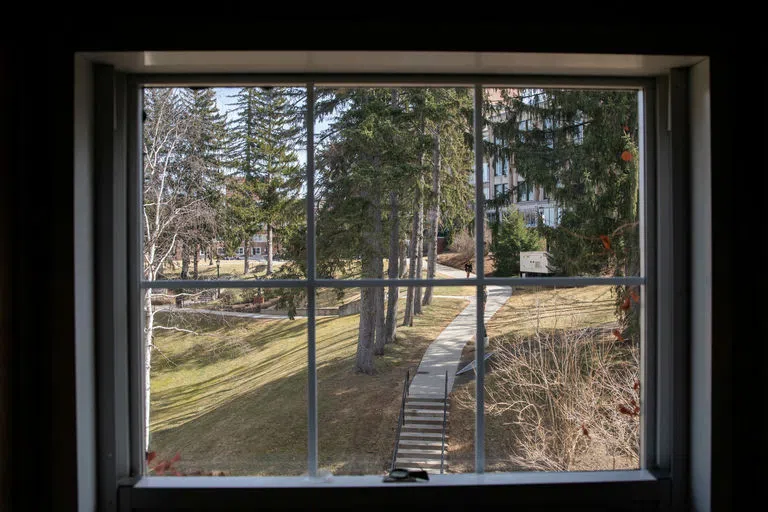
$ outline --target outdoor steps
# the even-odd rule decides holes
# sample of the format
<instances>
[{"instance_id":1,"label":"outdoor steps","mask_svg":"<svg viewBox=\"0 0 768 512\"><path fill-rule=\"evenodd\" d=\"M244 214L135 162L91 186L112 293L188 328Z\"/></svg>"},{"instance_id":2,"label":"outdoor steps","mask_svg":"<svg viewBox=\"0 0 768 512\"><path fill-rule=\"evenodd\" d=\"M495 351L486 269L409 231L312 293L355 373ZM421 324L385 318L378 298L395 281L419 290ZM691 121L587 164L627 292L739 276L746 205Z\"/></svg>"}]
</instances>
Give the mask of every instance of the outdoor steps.
<instances>
[{"instance_id":1,"label":"outdoor steps","mask_svg":"<svg viewBox=\"0 0 768 512\"><path fill-rule=\"evenodd\" d=\"M443 444L443 435L444 403L442 399L426 396L409 396L406 400L404 410L404 422L401 429L396 460L396 467L411 469L423 469L430 473L440 473L440 466ZM443 464L443 471L447 471L448 465L446 458ZM445 446L447 451L449 435L445 434ZM449 417L449 411L445 410L445 420Z\"/></svg>"}]
</instances>

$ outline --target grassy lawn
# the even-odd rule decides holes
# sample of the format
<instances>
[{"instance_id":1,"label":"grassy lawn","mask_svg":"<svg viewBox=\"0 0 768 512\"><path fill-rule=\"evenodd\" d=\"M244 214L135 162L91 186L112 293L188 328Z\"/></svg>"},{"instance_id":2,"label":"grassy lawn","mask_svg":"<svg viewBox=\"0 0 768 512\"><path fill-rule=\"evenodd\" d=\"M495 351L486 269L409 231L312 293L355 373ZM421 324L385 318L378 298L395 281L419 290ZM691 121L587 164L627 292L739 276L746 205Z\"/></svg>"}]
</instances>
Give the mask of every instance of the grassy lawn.
<instances>
[{"instance_id":1,"label":"grassy lawn","mask_svg":"<svg viewBox=\"0 0 768 512\"><path fill-rule=\"evenodd\" d=\"M266 276L266 262L256 261L249 259L249 272L244 275L244 260L224 260L220 260L219 277L227 279L256 279L258 276L262 278ZM199 260L198 265L198 279L205 280L216 279L217 275L217 269L215 258L213 264L209 265L208 260ZM165 270L165 275L167 279L179 279L181 272L181 261L174 261L175 268L168 266ZM273 268L278 268L283 262L277 261L273 263ZM192 279L193 266L191 262L189 268L190 279Z\"/></svg>"},{"instance_id":2,"label":"grassy lawn","mask_svg":"<svg viewBox=\"0 0 768 512\"><path fill-rule=\"evenodd\" d=\"M541 330L558 329L573 329L591 326L614 326L616 321L614 310L615 305L611 286L590 286L579 288L530 288L516 289L506 304L499 309L487 326L492 351L510 335L528 336L535 332L537 324ZM450 472L470 472L474 470L474 407L460 404L452 399L449 426L451 441L449 448ZM505 459L514 450L510 438L510 429L514 419L508 416L486 416L486 471L513 471L519 468L510 465ZM471 372L458 377L452 394L467 390L473 397L475 392L474 376ZM467 344L462 355L462 362L472 361L475 357L474 344ZM585 468L611 469L606 459L593 459ZM487 365L486 389L493 389L494 379L492 359ZM620 460L618 468L623 464Z\"/></svg>"},{"instance_id":3,"label":"grassy lawn","mask_svg":"<svg viewBox=\"0 0 768 512\"><path fill-rule=\"evenodd\" d=\"M306 390L307 382L306 319L287 320L224 320L205 315L185 315L174 320L175 325L196 331L198 335L160 330L155 338L159 351L153 352L151 402L151 447L161 459L180 453L181 461L176 465L183 471L225 471L233 475L300 475L306 470ZM387 346L384 355L376 358L376 375L354 374L354 364L359 316L317 319L319 448L320 466L338 474L382 474L387 468L391 457L405 369L418 364L427 346L466 305L468 301L457 299L436 299L410 328L398 327L397 342ZM162 325L164 313L157 313L157 321Z\"/></svg>"}]
</instances>

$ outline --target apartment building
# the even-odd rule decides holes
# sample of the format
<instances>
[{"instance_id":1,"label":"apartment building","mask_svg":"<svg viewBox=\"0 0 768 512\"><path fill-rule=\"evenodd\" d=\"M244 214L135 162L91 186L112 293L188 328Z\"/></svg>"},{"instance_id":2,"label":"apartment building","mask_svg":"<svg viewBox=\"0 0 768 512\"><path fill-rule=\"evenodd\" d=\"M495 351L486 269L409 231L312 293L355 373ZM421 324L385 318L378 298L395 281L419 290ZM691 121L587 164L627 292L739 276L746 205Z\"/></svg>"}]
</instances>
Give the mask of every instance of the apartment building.
<instances>
[{"instance_id":1,"label":"apartment building","mask_svg":"<svg viewBox=\"0 0 768 512\"><path fill-rule=\"evenodd\" d=\"M510 190L514 191L512 198L512 203L517 210L521 212L527 226L532 227L538 225L539 217L545 225L556 226L562 209L549 196L544 188L534 183L530 183L517 173L513 157L486 155L483 164L483 191L486 201L507 194ZM519 130L524 131L530 130L536 127L547 127L545 122L538 126L539 122L531 119L521 119L519 123ZM504 146L504 141L497 137L490 127L486 127L483 132L484 140L488 142L493 141L496 146ZM490 208L486 210L486 216L489 223L495 221L497 216L510 206L497 209ZM488 100L492 102L498 102L502 100L501 90L495 89L488 89ZM535 102L539 101L535 93L522 101ZM515 89L508 89L507 94L514 95L520 92ZM499 114L491 121L501 121L503 114ZM470 181L474 186L474 175Z\"/></svg>"}]
</instances>

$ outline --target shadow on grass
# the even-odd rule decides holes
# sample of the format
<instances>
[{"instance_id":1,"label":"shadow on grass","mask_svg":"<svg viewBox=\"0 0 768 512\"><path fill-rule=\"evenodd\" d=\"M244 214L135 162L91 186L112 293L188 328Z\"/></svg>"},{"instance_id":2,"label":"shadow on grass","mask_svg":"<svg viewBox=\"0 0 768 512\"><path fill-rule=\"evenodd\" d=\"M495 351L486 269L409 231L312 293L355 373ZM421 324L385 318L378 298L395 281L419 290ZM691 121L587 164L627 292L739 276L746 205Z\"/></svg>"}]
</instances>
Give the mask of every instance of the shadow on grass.
<instances>
[{"instance_id":1,"label":"shadow on grass","mask_svg":"<svg viewBox=\"0 0 768 512\"><path fill-rule=\"evenodd\" d=\"M181 454L179 468L185 472L200 471L223 471L233 475L302 475L306 470L307 438L307 400L306 344L301 343L289 350L278 353L272 358L237 366L229 371L190 384L174 385L152 393L152 414L162 413L165 418L152 426L151 447L161 459ZM383 474L390 464L398 418L405 368L418 364L426 348L442 330L466 305L466 301L443 300L432 303L410 328L399 328L398 341L385 347L385 355L376 358L376 374L366 375L354 372L357 326L357 317L318 319L318 421L319 465L337 474ZM282 326L273 333L295 333L294 327ZM247 333L244 338L258 347L258 342L249 339L254 333ZM210 359L207 364L214 364L222 359ZM199 364L203 359L186 363Z\"/></svg>"}]
</instances>

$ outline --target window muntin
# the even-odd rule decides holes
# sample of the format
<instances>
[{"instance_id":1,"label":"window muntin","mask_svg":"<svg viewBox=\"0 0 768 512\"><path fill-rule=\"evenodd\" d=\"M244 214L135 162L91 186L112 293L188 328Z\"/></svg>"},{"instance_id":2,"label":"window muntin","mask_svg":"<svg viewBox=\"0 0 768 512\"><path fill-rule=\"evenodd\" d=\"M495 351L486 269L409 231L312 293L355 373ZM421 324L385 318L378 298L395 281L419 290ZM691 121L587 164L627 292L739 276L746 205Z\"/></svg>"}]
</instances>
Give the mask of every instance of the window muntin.
<instances>
[{"instance_id":1,"label":"window muntin","mask_svg":"<svg viewBox=\"0 0 768 512\"><path fill-rule=\"evenodd\" d=\"M539 105L543 103L543 100L536 100L538 101L534 102L534 105ZM530 189L532 192L533 188L533 187L531 187ZM533 200L531 199L526 199L529 200ZM523 184L525 183L524 181Z\"/></svg>"}]
</instances>

